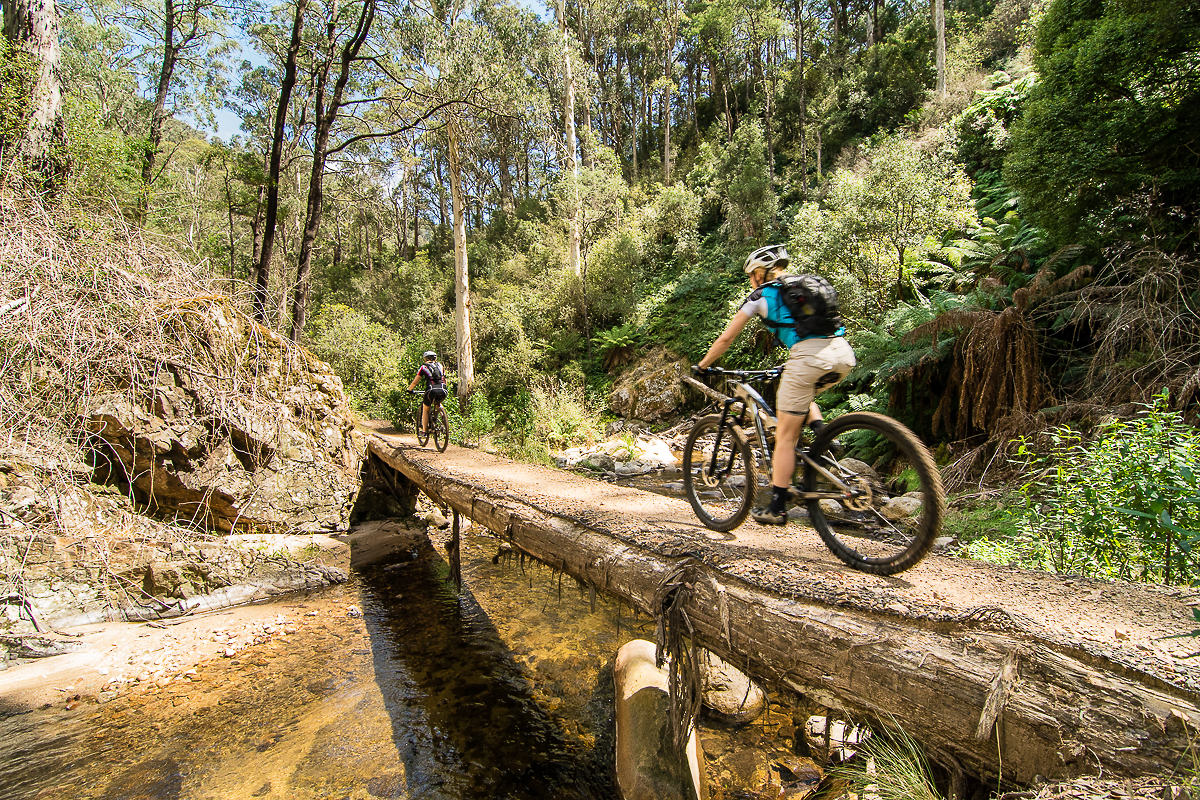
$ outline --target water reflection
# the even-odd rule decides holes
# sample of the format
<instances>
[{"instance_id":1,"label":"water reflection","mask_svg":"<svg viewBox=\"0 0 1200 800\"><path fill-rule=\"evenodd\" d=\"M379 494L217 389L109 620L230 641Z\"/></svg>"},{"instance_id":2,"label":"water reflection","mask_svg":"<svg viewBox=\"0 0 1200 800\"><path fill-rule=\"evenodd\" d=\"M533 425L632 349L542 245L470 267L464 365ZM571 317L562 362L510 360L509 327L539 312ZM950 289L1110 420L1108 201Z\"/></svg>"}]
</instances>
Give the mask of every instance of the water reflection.
<instances>
[{"instance_id":1,"label":"water reflection","mask_svg":"<svg viewBox=\"0 0 1200 800\"><path fill-rule=\"evenodd\" d=\"M620 644L637 634L625 618L618 633L615 606L600 599L595 609L573 583L545 568L493 560L497 541L487 536L465 536L462 562L466 592L456 593L445 561L429 545L410 552L402 561L366 571L346 585L276 603L280 614L304 622L299 632L202 666L194 682L175 681L161 690L125 695L103 706L85 704L72 711L39 711L0 718L0 798L179 798L185 800L240 798L589 798L617 796L612 772L611 657ZM362 606L362 619L345 613L350 605Z\"/></svg>"},{"instance_id":2,"label":"water reflection","mask_svg":"<svg viewBox=\"0 0 1200 800\"><path fill-rule=\"evenodd\" d=\"M423 555L367 573L363 578L368 607L367 620L375 652L376 676L392 721L396 744L406 768L408 796L415 798L479 798L492 797L555 798L612 796L613 789L604 754L578 740L572 741L535 697L533 683L471 592L456 593L444 560Z\"/></svg>"}]
</instances>

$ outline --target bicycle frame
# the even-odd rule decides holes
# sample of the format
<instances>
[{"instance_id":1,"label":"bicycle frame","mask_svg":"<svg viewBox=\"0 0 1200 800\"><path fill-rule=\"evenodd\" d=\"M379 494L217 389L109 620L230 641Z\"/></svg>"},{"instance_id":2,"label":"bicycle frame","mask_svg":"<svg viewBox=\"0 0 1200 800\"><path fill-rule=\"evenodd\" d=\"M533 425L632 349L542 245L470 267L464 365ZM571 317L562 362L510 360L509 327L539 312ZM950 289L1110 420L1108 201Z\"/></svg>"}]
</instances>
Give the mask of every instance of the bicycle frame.
<instances>
[{"instance_id":1,"label":"bicycle frame","mask_svg":"<svg viewBox=\"0 0 1200 800\"><path fill-rule=\"evenodd\" d=\"M773 428L776 420L775 412L759 392L747 383L745 379L766 381L778 379L782 372L782 366L766 370L745 371L741 370L719 370L718 374L729 378L734 387L734 397L727 397L723 403L722 413L709 466L709 475L727 477L733 468L734 450L730 451L729 462L718 469L717 458L723 437L728 430L734 436L735 425L726 421L741 419L744 428L746 415L751 417L766 471L770 475L773 458L773 449L767 434L768 427ZM815 492L801 492L793 488L790 493L793 498L799 500L842 499L854 497L859 491L849 486L840 478L810 456L807 447L796 447L797 459L817 471L833 485L835 491ZM731 413L733 406L740 402L742 409L735 414ZM764 418L771 421L769 426L764 422Z\"/></svg>"}]
</instances>

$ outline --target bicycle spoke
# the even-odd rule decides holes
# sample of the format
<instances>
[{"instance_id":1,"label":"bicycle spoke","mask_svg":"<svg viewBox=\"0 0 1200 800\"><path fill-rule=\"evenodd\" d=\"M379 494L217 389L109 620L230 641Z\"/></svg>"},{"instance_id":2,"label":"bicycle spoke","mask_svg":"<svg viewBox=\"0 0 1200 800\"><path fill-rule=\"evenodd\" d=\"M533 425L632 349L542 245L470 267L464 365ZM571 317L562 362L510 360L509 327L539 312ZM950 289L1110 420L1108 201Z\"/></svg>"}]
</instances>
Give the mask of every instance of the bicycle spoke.
<instances>
[{"instance_id":1,"label":"bicycle spoke","mask_svg":"<svg viewBox=\"0 0 1200 800\"><path fill-rule=\"evenodd\" d=\"M804 489L808 494L807 505L812 524L836 556L853 567L878 574L893 574L915 565L929 549L940 528L944 499L937 469L923 444L902 424L881 415L860 413L847 415L831 424L830 437L835 435L850 453L836 459L827 451L811 455L804 468ZM875 467L853 457L856 452L873 459Z\"/></svg>"},{"instance_id":2,"label":"bicycle spoke","mask_svg":"<svg viewBox=\"0 0 1200 800\"><path fill-rule=\"evenodd\" d=\"M748 444L729 427L721 428L719 416L702 418L689 436L684 455L684 482L689 501L700 520L708 527L725 532L744 522L757 488L752 458Z\"/></svg>"}]
</instances>

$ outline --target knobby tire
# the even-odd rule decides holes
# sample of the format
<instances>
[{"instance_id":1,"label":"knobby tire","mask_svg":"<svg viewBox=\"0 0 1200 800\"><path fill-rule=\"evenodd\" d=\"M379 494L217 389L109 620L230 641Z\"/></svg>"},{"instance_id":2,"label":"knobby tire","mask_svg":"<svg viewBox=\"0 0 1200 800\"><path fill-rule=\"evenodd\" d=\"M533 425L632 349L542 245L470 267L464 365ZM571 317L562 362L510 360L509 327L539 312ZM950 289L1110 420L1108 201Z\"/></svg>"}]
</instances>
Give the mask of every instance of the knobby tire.
<instances>
[{"instance_id":1,"label":"knobby tire","mask_svg":"<svg viewBox=\"0 0 1200 800\"><path fill-rule=\"evenodd\" d=\"M447 416L442 406L439 403L435 410L431 409L431 432L436 450L443 453L446 449L449 441L449 429Z\"/></svg>"},{"instance_id":2,"label":"knobby tire","mask_svg":"<svg viewBox=\"0 0 1200 800\"><path fill-rule=\"evenodd\" d=\"M422 432L422 405L418 405L416 413L416 435L420 446L425 447L429 439L429 430ZM431 428L434 421L434 416L431 408L429 424Z\"/></svg>"},{"instance_id":3,"label":"knobby tire","mask_svg":"<svg viewBox=\"0 0 1200 800\"><path fill-rule=\"evenodd\" d=\"M901 423L886 416L865 412L856 412L843 415L825 425L808 450L808 455L847 482L862 487L865 497L847 504L829 500L808 499L807 507L811 523L830 550L842 561L853 568L872 574L891 575L911 568L927 554L940 532L945 509L945 495L940 473L929 451L916 435ZM853 440L860 431L887 439L891 444L889 464L881 464L879 473L861 461L830 455L830 442L837 437L844 445ZM802 463L804 492L828 491L830 486L826 477L810 465ZM919 501L919 513L895 519L889 518L899 512L884 509L888 502L903 495ZM912 490L909 483L915 476L917 488Z\"/></svg>"},{"instance_id":4,"label":"knobby tire","mask_svg":"<svg viewBox=\"0 0 1200 800\"><path fill-rule=\"evenodd\" d=\"M721 415L711 415L702 418L696 423L688 437L683 456L684 488L689 501L698 518L708 528L722 532L733 530L745 521L755 498L757 483L751 447L744 435L727 420L726 427L721 433L717 463L717 474L713 475L711 449L720 426ZM722 474L726 468L730 468L727 474Z\"/></svg>"}]
</instances>

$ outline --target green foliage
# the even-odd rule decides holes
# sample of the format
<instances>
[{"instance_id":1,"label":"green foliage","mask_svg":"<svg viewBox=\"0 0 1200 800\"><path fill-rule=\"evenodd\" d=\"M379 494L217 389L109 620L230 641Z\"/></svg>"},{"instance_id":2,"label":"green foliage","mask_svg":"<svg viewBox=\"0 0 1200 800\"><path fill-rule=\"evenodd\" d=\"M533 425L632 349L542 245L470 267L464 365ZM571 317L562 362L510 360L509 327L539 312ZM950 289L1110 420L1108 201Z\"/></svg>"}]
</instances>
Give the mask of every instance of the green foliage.
<instances>
[{"instance_id":1,"label":"green foliage","mask_svg":"<svg viewBox=\"0 0 1200 800\"><path fill-rule=\"evenodd\" d=\"M553 381L541 380L532 387L532 404L530 410L529 437L554 450L582 444L592 444L602 439L599 416L585 399L582 389Z\"/></svg>"},{"instance_id":2,"label":"green foliage","mask_svg":"<svg viewBox=\"0 0 1200 800\"><path fill-rule=\"evenodd\" d=\"M126 136L119 131L102 125L99 110L93 102L68 95L64 105L64 114L67 131L67 144L72 166L69 182L70 191L76 199L97 206L130 203L140 188L140 162L144 154L146 144L144 140Z\"/></svg>"},{"instance_id":3,"label":"green foliage","mask_svg":"<svg viewBox=\"0 0 1200 800\"><path fill-rule=\"evenodd\" d=\"M1020 498L1006 494L990 499L978 499L973 502L959 500L950 503L943 523L943 535L955 538L960 546L960 553L969 558L1002 564L1015 564L1020 563L1027 548L1021 544L1026 541L1017 529L1016 520L1009 507L1020 504Z\"/></svg>"},{"instance_id":4,"label":"green foliage","mask_svg":"<svg viewBox=\"0 0 1200 800\"><path fill-rule=\"evenodd\" d=\"M416 371L420 351L412 344L407 345L391 330L367 319L364 314L345 305L322 306L314 317L309 332L309 346L318 357L328 362L340 378L355 410L366 418L395 419L395 408L409 382Z\"/></svg>"},{"instance_id":5,"label":"green foliage","mask_svg":"<svg viewBox=\"0 0 1200 800\"><path fill-rule=\"evenodd\" d=\"M462 436L465 441L477 443L481 441L483 437L491 433L496 426L496 415L488 403L487 398L481 393L476 392L469 398L467 410L462 419Z\"/></svg>"},{"instance_id":6,"label":"green foliage","mask_svg":"<svg viewBox=\"0 0 1200 800\"><path fill-rule=\"evenodd\" d=\"M1035 453L1032 444L1024 440L1018 452L1038 471L1021 489L1026 503L1018 512L1019 528L1031 544L1030 557L1053 571L1116 579L1182 584L1200 581L1200 481L1200 434L1177 413L1168 410L1165 391L1145 406L1145 413L1132 421L1117 420L1106 425L1095 442L1086 442L1080 434L1065 427L1054 430L1048 453Z\"/></svg>"},{"instance_id":7,"label":"green foliage","mask_svg":"<svg viewBox=\"0 0 1200 800\"><path fill-rule=\"evenodd\" d=\"M920 260L907 258L909 253L929 249L945 232L966 230L976 221L968 179L944 152L924 152L916 144L897 137L887 137L866 151L870 164L865 171L838 170L832 177L824 204L806 203L797 210L790 224L789 251L794 254L793 270L826 275L837 288L844 316L860 324L881 320L903 295L912 291L912 274Z\"/></svg>"},{"instance_id":8,"label":"green foliage","mask_svg":"<svg viewBox=\"0 0 1200 800\"><path fill-rule=\"evenodd\" d=\"M985 170L999 170L1009 149L1010 129L1022 110L1026 99L1036 82L1036 75L1032 73L1016 79L1006 73L998 72L988 77L993 89L978 93L976 100L959 114L952 123L957 135L958 156L969 173Z\"/></svg>"},{"instance_id":9,"label":"green foliage","mask_svg":"<svg viewBox=\"0 0 1200 800\"><path fill-rule=\"evenodd\" d=\"M636 318L645 321L645 341L663 345L669 350L682 354L692 362L699 361L749 292L749 286L740 270L734 271L728 263L721 265L711 263L686 273L679 278L664 285L645 299L638 307ZM741 336L724 360L726 364L744 365L749 358L756 364L761 358L752 356L755 337L751 334Z\"/></svg>"},{"instance_id":10,"label":"green foliage","mask_svg":"<svg viewBox=\"0 0 1200 800\"><path fill-rule=\"evenodd\" d=\"M717 196L722 198L726 221L724 230L730 242L747 243L757 246L766 242L774 233L777 227L778 199L767 171L765 138L762 127L754 117L746 117L740 123L731 142L723 152L716 166L713 189Z\"/></svg>"},{"instance_id":11,"label":"green foliage","mask_svg":"<svg viewBox=\"0 0 1200 800\"><path fill-rule=\"evenodd\" d=\"M898 34L891 35L883 42L867 50L851 64L837 85L829 102L831 107L825 126L825 143L834 151L856 139L894 130L903 123L907 115L919 106L935 77L931 46L934 34L928 15L915 16Z\"/></svg>"},{"instance_id":12,"label":"green foliage","mask_svg":"<svg viewBox=\"0 0 1200 800\"><path fill-rule=\"evenodd\" d=\"M893 722L891 729L869 733L859 748L858 756L832 771L835 776L848 781L860 797L870 796L883 800L942 800L936 788L929 765L919 744Z\"/></svg>"},{"instance_id":13,"label":"green foliage","mask_svg":"<svg viewBox=\"0 0 1200 800\"><path fill-rule=\"evenodd\" d=\"M1200 169L1196 157L1200 138L1200 5L1172 0L1143 0L1139 2L1085 2L1054 0L1038 30L1036 60L1040 80L1029 96L1024 116L1014 126L1010 152L1004 163L1005 179L1023 195L1030 219L1046 230L1057 245L1080 242L1102 245L1145 234L1159 237L1170 251L1179 237L1195 231L1193 221L1200 210Z\"/></svg>"}]
</instances>

